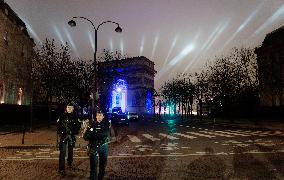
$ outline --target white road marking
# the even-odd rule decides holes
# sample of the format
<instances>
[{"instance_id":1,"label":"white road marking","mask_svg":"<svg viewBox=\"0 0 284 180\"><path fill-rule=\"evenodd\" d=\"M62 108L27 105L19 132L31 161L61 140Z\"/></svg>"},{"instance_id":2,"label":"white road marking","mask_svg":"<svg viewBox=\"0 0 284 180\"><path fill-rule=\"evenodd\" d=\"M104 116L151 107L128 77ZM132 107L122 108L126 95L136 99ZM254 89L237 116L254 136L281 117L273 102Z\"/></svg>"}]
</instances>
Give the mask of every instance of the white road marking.
<instances>
[{"instance_id":1,"label":"white road marking","mask_svg":"<svg viewBox=\"0 0 284 180\"><path fill-rule=\"evenodd\" d=\"M191 149L191 147L180 147L183 149Z\"/></svg>"},{"instance_id":2,"label":"white road marking","mask_svg":"<svg viewBox=\"0 0 284 180\"><path fill-rule=\"evenodd\" d=\"M198 154L206 154L206 152L195 152Z\"/></svg>"},{"instance_id":3,"label":"white road marking","mask_svg":"<svg viewBox=\"0 0 284 180\"><path fill-rule=\"evenodd\" d=\"M57 151L55 151L53 152L49 154L59 154L61 152Z\"/></svg>"},{"instance_id":4,"label":"white road marking","mask_svg":"<svg viewBox=\"0 0 284 180\"><path fill-rule=\"evenodd\" d=\"M204 137L212 138L217 136L214 136L203 134L198 133L194 132L185 132L187 133L199 136Z\"/></svg>"},{"instance_id":5,"label":"white road marking","mask_svg":"<svg viewBox=\"0 0 284 180\"><path fill-rule=\"evenodd\" d=\"M147 150L153 151L152 150L152 148L148 148L140 147L142 148L138 148L138 150L143 152Z\"/></svg>"},{"instance_id":6,"label":"white road marking","mask_svg":"<svg viewBox=\"0 0 284 180\"><path fill-rule=\"evenodd\" d=\"M139 143L142 141L140 139L133 135L127 135L130 141L135 143Z\"/></svg>"},{"instance_id":7,"label":"white road marking","mask_svg":"<svg viewBox=\"0 0 284 180\"><path fill-rule=\"evenodd\" d=\"M124 153L126 154L119 154L119 156L132 156L134 154L130 154Z\"/></svg>"},{"instance_id":8,"label":"white road marking","mask_svg":"<svg viewBox=\"0 0 284 180\"><path fill-rule=\"evenodd\" d=\"M235 131L231 130L227 130L227 131L236 133L240 133L249 135L254 136L268 136L271 131L265 131L267 132L259 131L251 132L247 132L239 130Z\"/></svg>"},{"instance_id":9,"label":"white road marking","mask_svg":"<svg viewBox=\"0 0 284 180\"><path fill-rule=\"evenodd\" d=\"M161 139L157 138L156 138L149 134L142 134L142 136L144 136L146 138L151 140L152 141L158 141Z\"/></svg>"},{"instance_id":10,"label":"white road marking","mask_svg":"<svg viewBox=\"0 0 284 180\"><path fill-rule=\"evenodd\" d=\"M238 136L242 136L247 137L252 135L243 134L239 133L235 133L224 131L215 131L215 132L228 134Z\"/></svg>"},{"instance_id":11,"label":"white road marking","mask_svg":"<svg viewBox=\"0 0 284 180\"><path fill-rule=\"evenodd\" d=\"M171 153L169 154L176 155L182 155L184 153L180 153L174 152L175 153Z\"/></svg>"},{"instance_id":12,"label":"white road marking","mask_svg":"<svg viewBox=\"0 0 284 180\"><path fill-rule=\"evenodd\" d=\"M197 156L202 156L207 154L204 152L195 152L197 153L185 154L168 154L164 155L156 153L148 154L144 155L140 155L126 154L112 155L108 156L109 159L116 158L124 158L143 157L178 157ZM1 158L0 160L3 161L24 161L43 160L58 160L58 157L42 158L25 158L21 159L20 157L9 157L5 158ZM279 151L267 152L257 152L253 151L243 152L243 154L272 154L283 153L284 151L284 150L277 150ZM221 152L223 153L213 153L209 155L216 156L224 156L224 155L228 156L238 154L240 153L225 153ZM89 156L82 156L80 157L74 157L74 159L89 159Z\"/></svg>"},{"instance_id":13,"label":"white road marking","mask_svg":"<svg viewBox=\"0 0 284 180\"><path fill-rule=\"evenodd\" d=\"M41 148L38 150L42 151L46 151L44 152L49 151L50 151L50 148L42 149Z\"/></svg>"},{"instance_id":14,"label":"white road marking","mask_svg":"<svg viewBox=\"0 0 284 180\"><path fill-rule=\"evenodd\" d=\"M38 158L49 158L51 156L35 156Z\"/></svg>"},{"instance_id":15,"label":"white road marking","mask_svg":"<svg viewBox=\"0 0 284 180\"><path fill-rule=\"evenodd\" d=\"M154 155L160 155L160 153L151 153Z\"/></svg>"},{"instance_id":16,"label":"white road marking","mask_svg":"<svg viewBox=\"0 0 284 180\"><path fill-rule=\"evenodd\" d=\"M175 133L173 134L178 135L186 138L193 139L197 137L187 135L180 133Z\"/></svg>"},{"instance_id":17,"label":"white road marking","mask_svg":"<svg viewBox=\"0 0 284 180\"><path fill-rule=\"evenodd\" d=\"M35 154L45 154L50 152L35 152ZM29 153L27 154L31 154L33 153Z\"/></svg>"},{"instance_id":18,"label":"white road marking","mask_svg":"<svg viewBox=\"0 0 284 180\"><path fill-rule=\"evenodd\" d=\"M284 133L281 133L283 132L276 130L278 131L276 131L272 134L269 135L278 135L283 136L284 134Z\"/></svg>"},{"instance_id":19,"label":"white road marking","mask_svg":"<svg viewBox=\"0 0 284 180\"><path fill-rule=\"evenodd\" d=\"M179 138L172 136L162 133L159 133L159 135L167 138L173 140L175 140L179 139Z\"/></svg>"},{"instance_id":20,"label":"white road marking","mask_svg":"<svg viewBox=\"0 0 284 180\"><path fill-rule=\"evenodd\" d=\"M245 147L249 146L249 144L236 144L236 146Z\"/></svg>"},{"instance_id":21,"label":"white road marking","mask_svg":"<svg viewBox=\"0 0 284 180\"><path fill-rule=\"evenodd\" d=\"M198 131L200 132L209 134L218 136L229 137L234 137L234 136L220 133L209 132L205 131Z\"/></svg>"},{"instance_id":22,"label":"white road marking","mask_svg":"<svg viewBox=\"0 0 284 180\"><path fill-rule=\"evenodd\" d=\"M22 157L20 157L7 157L7 159L18 159Z\"/></svg>"},{"instance_id":23,"label":"white road marking","mask_svg":"<svg viewBox=\"0 0 284 180\"><path fill-rule=\"evenodd\" d=\"M238 141L232 140L227 140L229 141L225 141L223 142L227 144L228 143L238 144L240 144L243 143Z\"/></svg>"}]
</instances>

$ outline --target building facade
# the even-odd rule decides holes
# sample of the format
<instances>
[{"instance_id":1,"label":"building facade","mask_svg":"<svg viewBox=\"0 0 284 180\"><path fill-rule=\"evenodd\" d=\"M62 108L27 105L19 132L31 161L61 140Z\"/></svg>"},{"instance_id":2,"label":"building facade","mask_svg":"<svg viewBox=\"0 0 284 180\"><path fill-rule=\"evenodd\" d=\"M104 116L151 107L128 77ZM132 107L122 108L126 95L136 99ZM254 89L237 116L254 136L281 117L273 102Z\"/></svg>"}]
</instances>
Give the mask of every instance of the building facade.
<instances>
[{"instance_id":1,"label":"building facade","mask_svg":"<svg viewBox=\"0 0 284 180\"><path fill-rule=\"evenodd\" d=\"M9 5L4 2L4 0L0 0L0 62L0 104L8 104L29 105L30 103L31 79L30 81L31 69L31 59L33 52L33 48L35 45L33 39L29 35L26 28L25 24L9 6Z\"/></svg>"},{"instance_id":2,"label":"building facade","mask_svg":"<svg viewBox=\"0 0 284 180\"><path fill-rule=\"evenodd\" d=\"M256 48L255 52L257 55L258 68L259 72L260 96L260 102L261 106L272 107L283 107L284 103L284 26L280 28L266 35L266 36L262 44L259 48Z\"/></svg>"},{"instance_id":3,"label":"building facade","mask_svg":"<svg viewBox=\"0 0 284 180\"><path fill-rule=\"evenodd\" d=\"M141 56L140 57L126 58L127 59L109 61L107 62L99 62L98 68L108 75L113 77L109 79L109 83L105 82L106 81L102 82L101 90L100 94L104 94L102 91L106 92L106 88L108 91L106 97L109 97L107 104L108 109L110 110L115 107L121 107L123 112L136 112L142 114L153 114L152 101L152 94L154 87L154 79L156 72L154 68L154 63L145 57Z\"/></svg>"}]
</instances>

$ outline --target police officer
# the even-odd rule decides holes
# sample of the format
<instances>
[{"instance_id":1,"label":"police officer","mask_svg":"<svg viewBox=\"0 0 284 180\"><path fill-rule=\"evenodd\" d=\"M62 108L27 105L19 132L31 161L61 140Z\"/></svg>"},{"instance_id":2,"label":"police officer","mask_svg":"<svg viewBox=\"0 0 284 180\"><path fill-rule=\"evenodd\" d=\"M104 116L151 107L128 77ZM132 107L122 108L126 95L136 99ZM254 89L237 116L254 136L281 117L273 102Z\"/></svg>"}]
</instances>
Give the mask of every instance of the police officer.
<instances>
[{"instance_id":1,"label":"police officer","mask_svg":"<svg viewBox=\"0 0 284 180\"><path fill-rule=\"evenodd\" d=\"M59 171L60 175L64 176L65 174L65 160L66 150L68 146L68 158L67 160L69 168L72 168L73 158L73 149L75 146L76 139L75 134L76 136L79 132L81 125L81 124L76 116L75 117L74 111L74 107L72 104L68 104L63 115L59 117L58 121L57 122L57 132L60 138L59 151L60 149L59 160Z\"/></svg>"},{"instance_id":2,"label":"police officer","mask_svg":"<svg viewBox=\"0 0 284 180\"><path fill-rule=\"evenodd\" d=\"M91 180L95 180L97 179L102 180L105 174L106 165L107 165L108 150L109 136L110 122L106 116L101 112L98 112L96 116L96 121L91 123L89 127L86 130L84 134L84 139L89 142L88 149L89 147L90 165L90 178ZM98 178L97 176L97 172L98 156L99 158L99 169Z\"/></svg>"}]
</instances>

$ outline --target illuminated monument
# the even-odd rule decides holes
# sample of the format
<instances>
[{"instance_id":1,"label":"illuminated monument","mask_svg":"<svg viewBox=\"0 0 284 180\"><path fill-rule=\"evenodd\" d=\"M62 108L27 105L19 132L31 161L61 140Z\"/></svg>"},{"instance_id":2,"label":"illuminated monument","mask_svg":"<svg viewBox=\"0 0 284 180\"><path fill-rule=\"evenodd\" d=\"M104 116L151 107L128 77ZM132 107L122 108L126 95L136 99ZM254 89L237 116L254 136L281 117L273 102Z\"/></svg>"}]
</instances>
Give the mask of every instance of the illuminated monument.
<instances>
[{"instance_id":1,"label":"illuminated monument","mask_svg":"<svg viewBox=\"0 0 284 180\"><path fill-rule=\"evenodd\" d=\"M284 26L266 35L261 47L255 49L257 55L257 59L259 71L260 95L260 102L262 106L271 107L284 107L284 69L283 71L284 65Z\"/></svg>"},{"instance_id":2,"label":"illuminated monument","mask_svg":"<svg viewBox=\"0 0 284 180\"><path fill-rule=\"evenodd\" d=\"M105 62L100 62L98 65L98 70L103 71L106 76L111 78L105 80L99 84L100 90L100 102L107 102L102 104L110 111L115 107L121 107L122 112L136 112L142 114L152 114L152 91L154 88L154 77L156 73L154 69L154 63L145 57L141 56L140 57L126 58L127 59L109 61Z\"/></svg>"}]
</instances>

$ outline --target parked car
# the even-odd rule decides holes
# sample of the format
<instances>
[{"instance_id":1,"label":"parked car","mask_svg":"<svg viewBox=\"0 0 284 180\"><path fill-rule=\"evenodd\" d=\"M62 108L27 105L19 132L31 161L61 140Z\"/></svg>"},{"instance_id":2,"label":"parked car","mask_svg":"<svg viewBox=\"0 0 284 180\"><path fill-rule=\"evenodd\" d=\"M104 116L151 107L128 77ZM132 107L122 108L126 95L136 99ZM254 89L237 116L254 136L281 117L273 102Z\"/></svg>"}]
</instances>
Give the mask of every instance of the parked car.
<instances>
[{"instance_id":1,"label":"parked car","mask_svg":"<svg viewBox=\"0 0 284 180\"><path fill-rule=\"evenodd\" d=\"M129 125L129 119L128 119L126 114L122 114L112 113L111 119L111 123L115 125L123 124L124 125Z\"/></svg>"},{"instance_id":2,"label":"parked car","mask_svg":"<svg viewBox=\"0 0 284 180\"><path fill-rule=\"evenodd\" d=\"M121 107L115 107L112 109L112 113L121 114L122 114L122 110Z\"/></svg>"},{"instance_id":3,"label":"parked car","mask_svg":"<svg viewBox=\"0 0 284 180\"><path fill-rule=\"evenodd\" d=\"M130 120L138 120L139 118L138 113L134 112L128 112L127 114L127 118Z\"/></svg>"}]
</instances>

